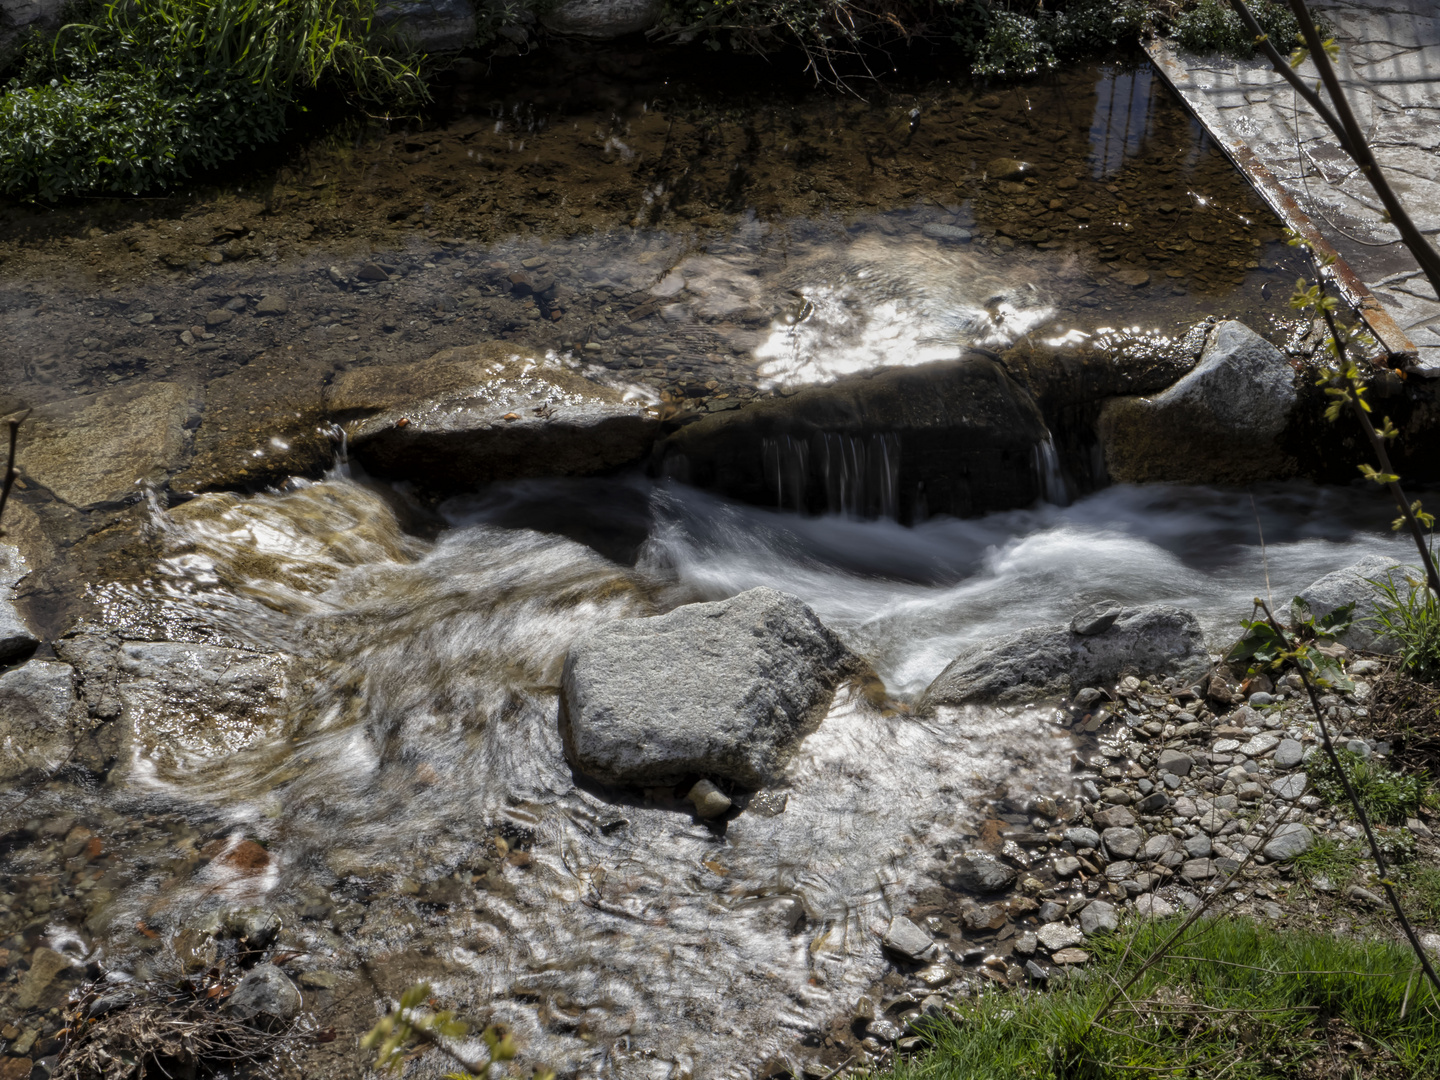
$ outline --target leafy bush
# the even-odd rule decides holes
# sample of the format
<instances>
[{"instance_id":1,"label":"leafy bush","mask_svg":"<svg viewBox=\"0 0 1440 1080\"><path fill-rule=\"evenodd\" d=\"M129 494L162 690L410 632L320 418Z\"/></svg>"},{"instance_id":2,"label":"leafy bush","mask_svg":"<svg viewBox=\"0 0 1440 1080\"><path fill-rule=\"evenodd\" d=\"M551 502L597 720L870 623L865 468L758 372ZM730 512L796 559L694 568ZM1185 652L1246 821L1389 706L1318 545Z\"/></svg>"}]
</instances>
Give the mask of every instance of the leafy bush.
<instances>
[{"instance_id":1,"label":"leafy bush","mask_svg":"<svg viewBox=\"0 0 1440 1080\"><path fill-rule=\"evenodd\" d=\"M1371 580L1379 596L1372 621L1377 631L1399 642L1401 663L1405 670L1416 678L1430 682L1440 681L1440 600L1426 586L1423 573L1412 568L1409 573L1395 573Z\"/></svg>"},{"instance_id":2,"label":"leafy bush","mask_svg":"<svg viewBox=\"0 0 1440 1080\"><path fill-rule=\"evenodd\" d=\"M1218 52L1240 57L1250 57L1255 51L1254 37L1224 0L1200 0L1199 4L1174 19L1174 36L1183 47L1197 53ZM1286 53L1294 41L1299 29L1293 14L1286 5L1275 0L1247 0L1247 5L1266 34L1282 54Z\"/></svg>"},{"instance_id":3,"label":"leafy bush","mask_svg":"<svg viewBox=\"0 0 1440 1080\"><path fill-rule=\"evenodd\" d=\"M1422 805L1434 802L1434 795L1424 774L1399 774L1379 760L1363 758L1347 750L1337 750L1337 759L1366 812L1372 819L1391 824L1397 824L1418 813ZM1317 755L1310 759L1310 776L1318 794L1331 805L1348 806L1348 800L1336 771L1327 756Z\"/></svg>"},{"instance_id":4,"label":"leafy bush","mask_svg":"<svg viewBox=\"0 0 1440 1080\"><path fill-rule=\"evenodd\" d=\"M374 0L135 0L108 4L93 23L64 26L45 56L29 49L20 76L12 78L0 102L0 193L49 198L86 191L140 192L234 159L244 150L278 137L300 90L328 83L366 102L411 105L424 99L426 89L414 64L370 41Z\"/></svg>"}]
</instances>

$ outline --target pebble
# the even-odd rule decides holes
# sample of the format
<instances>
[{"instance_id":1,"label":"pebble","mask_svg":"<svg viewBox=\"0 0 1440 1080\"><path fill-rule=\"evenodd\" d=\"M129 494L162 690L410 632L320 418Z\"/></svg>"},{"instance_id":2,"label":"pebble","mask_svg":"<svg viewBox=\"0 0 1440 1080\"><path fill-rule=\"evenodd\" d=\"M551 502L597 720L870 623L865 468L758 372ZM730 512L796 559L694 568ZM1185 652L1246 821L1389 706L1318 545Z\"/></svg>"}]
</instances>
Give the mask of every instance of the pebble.
<instances>
[{"instance_id":1,"label":"pebble","mask_svg":"<svg viewBox=\"0 0 1440 1080\"><path fill-rule=\"evenodd\" d=\"M1250 758L1259 757L1276 748L1281 740L1280 737L1270 732L1264 732L1253 736L1250 740L1238 748L1238 752Z\"/></svg>"},{"instance_id":2,"label":"pebble","mask_svg":"<svg viewBox=\"0 0 1440 1080\"><path fill-rule=\"evenodd\" d=\"M696 816L703 819L715 818L729 811L733 802L711 781L703 779L692 786L685 798L696 806Z\"/></svg>"},{"instance_id":3,"label":"pebble","mask_svg":"<svg viewBox=\"0 0 1440 1080\"><path fill-rule=\"evenodd\" d=\"M1052 954L1052 959L1057 963L1067 965L1087 963L1091 955L1080 949L1071 947L1059 950Z\"/></svg>"},{"instance_id":4,"label":"pebble","mask_svg":"<svg viewBox=\"0 0 1440 1080\"><path fill-rule=\"evenodd\" d=\"M911 920L903 916L896 916L892 920L881 941L884 948L907 960L919 962L929 958L935 950L935 942Z\"/></svg>"},{"instance_id":5,"label":"pebble","mask_svg":"<svg viewBox=\"0 0 1440 1080\"><path fill-rule=\"evenodd\" d=\"M286 1021L298 1013L302 1005L301 994L285 973L272 964L266 963L257 966L247 973L226 1002L225 1008L242 1019L251 1019L263 1013Z\"/></svg>"},{"instance_id":6,"label":"pebble","mask_svg":"<svg viewBox=\"0 0 1440 1080\"><path fill-rule=\"evenodd\" d=\"M1096 828L1103 829L1134 826L1137 820L1133 812L1122 806L1117 806L1096 813L1091 817Z\"/></svg>"},{"instance_id":7,"label":"pebble","mask_svg":"<svg viewBox=\"0 0 1440 1080\"><path fill-rule=\"evenodd\" d=\"M1046 924L1036 934L1040 946L1053 955L1057 951L1082 944L1084 937L1082 931L1077 927L1057 922Z\"/></svg>"},{"instance_id":8,"label":"pebble","mask_svg":"<svg viewBox=\"0 0 1440 1080\"><path fill-rule=\"evenodd\" d=\"M1093 829L1082 827L1074 827L1064 831L1063 836L1065 840L1075 845L1077 849L1089 848L1095 849L1100 847L1100 835Z\"/></svg>"},{"instance_id":9,"label":"pebble","mask_svg":"<svg viewBox=\"0 0 1440 1080\"><path fill-rule=\"evenodd\" d=\"M1273 760L1276 767L1282 769L1290 769L1300 764L1303 759L1304 749L1302 743L1295 739L1288 738L1281 740L1277 746Z\"/></svg>"},{"instance_id":10,"label":"pebble","mask_svg":"<svg viewBox=\"0 0 1440 1080\"><path fill-rule=\"evenodd\" d=\"M1158 768L1162 771L1181 777L1188 776L1194 765L1193 759L1187 754L1175 749L1166 749L1161 752L1158 761Z\"/></svg>"},{"instance_id":11,"label":"pebble","mask_svg":"<svg viewBox=\"0 0 1440 1080\"><path fill-rule=\"evenodd\" d=\"M1033 955L1038 947L1038 937L1034 932L1026 931L1018 936L1013 943L1013 951L1017 954L1028 957Z\"/></svg>"},{"instance_id":12,"label":"pebble","mask_svg":"<svg viewBox=\"0 0 1440 1080\"><path fill-rule=\"evenodd\" d=\"M1063 856L1056 858L1053 865L1057 876L1064 878L1073 877L1081 868L1080 860L1072 856Z\"/></svg>"},{"instance_id":13,"label":"pebble","mask_svg":"<svg viewBox=\"0 0 1440 1080\"><path fill-rule=\"evenodd\" d=\"M1135 902L1135 910L1140 916L1162 918L1174 915L1175 909L1169 902L1158 896L1147 894L1139 897Z\"/></svg>"},{"instance_id":14,"label":"pebble","mask_svg":"<svg viewBox=\"0 0 1440 1080\"><path fill-rule=\"evenodd\" d=\"M1369 759L1372 754L1372 749L1366 741L1359 739L1349 739L1345 745L1345 749L1351 753L1356 755L1364 759Z\"/></svg>"},{"instance_id":15,"label":"pebble","mask_svg":"<svg viewBox=\"0 0 1440 1080\"><path fill-rule=\"evenodd\" d=\"M1271 782L1271 790L1277 797L1290 801L1298 800L1304 793L1308 782L1308 775L1304 772L1298 772Z\"/></svg>"},{"instance_id":16,"label":"pebble","mask_svg":"<svg viewBox=\"0 0 1440 1080\"><path fill-rule=\"evenodd\" d=\"M935 222L924 224L921 230L923 234L934 239L944 240L954 242L969 242L973 237L969 230L956 226Z\"/></svg>"},{"instance_id":17,"label":"pebble","mask_svg":"<svg viewBox=\"0 0 1440 1080\"><path fill-rule=\"evenodd\" d=\"M1017 871L991 855L980 852L973 852L959 856L951 862L946 877L946 884L958 890L981 894L1002 892L1012 888L1017 878Z\"/></svg>"},{"instance_id":18,"label":"pebble","mask_svg":"<svg viewBox=\"0 0 1440 1080\"><path fill-rule=\"evenodd\" d=\"M1264 845L1263 852L1266 858L1275 861L1283 861L1294 857L1309 849L1314 841L1313 833L1304 824L1288 823L1280 826L1270 840Z\"/></svg>"},{"instance_id":19,"label":"pebble","mask_svg":"<svg viewBox=\"0 0 1440 1080\"><path fill-rule=\"evenodd\" d=\"M1115 931L1118 926L1118 913L1114 905L1102 900L1096 900L1087 906L1080 914L1080 926L1083 933L1088 935L1104 931Z\"/></svg>"},{"instance_id":20,"label":"pebble","mask_svg":"<svg viewBox=\"0 0 1440 1080\"><path fill-rule=\"evenodd\" d=\"M1131 859L1139 852L1144 842L1144 836L1134 828L1119 827L1107 829L1101 838L1106 852L1112 859Z\"/></svg>"}]
</instances>

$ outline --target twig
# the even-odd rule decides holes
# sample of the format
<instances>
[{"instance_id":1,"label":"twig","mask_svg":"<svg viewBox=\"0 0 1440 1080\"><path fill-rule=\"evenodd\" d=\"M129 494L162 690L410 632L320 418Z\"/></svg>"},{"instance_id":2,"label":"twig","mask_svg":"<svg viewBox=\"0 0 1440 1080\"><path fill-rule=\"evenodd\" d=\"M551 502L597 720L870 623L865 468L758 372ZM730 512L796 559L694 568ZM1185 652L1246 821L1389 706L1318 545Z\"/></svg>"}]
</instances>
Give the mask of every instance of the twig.
<instances>
[{"instance_id":1,"label":"twig","mask_svg":"<svg viewBox=\"0 0 1440 1080\"><path fill-rule=\"evenodd\" d=\"M18 475L15 465L18 431L20 426L29 416L32 410L27 408L18 418L9 420L8 456L3 481L0 485L0 522L3 522L4 511L15 479ZM3 528L0 528L0 535L4 535Z\"/></svg>"},{"instance_id":2,"label":"twig","mask_svg":"<svg viewBox=\"0 0 1440 1080\"><path fill-rule=\"evenodd\" d=\"M1440 978L1433 969L1424 948L1405 914L1388 876L1388 869L1364 808L1339 760L1313 683L1303 665L1296 664L1296 670L1307 692L1322 735L1322 746L1364 831L1379 873L1379 881L1412 949L1435 990L1440 991ZM1266 605L1261 603L1261 607L1271 627L1289 649L1293 646L1287 631L1280 625Z\"/></svg>"}]
</instances>

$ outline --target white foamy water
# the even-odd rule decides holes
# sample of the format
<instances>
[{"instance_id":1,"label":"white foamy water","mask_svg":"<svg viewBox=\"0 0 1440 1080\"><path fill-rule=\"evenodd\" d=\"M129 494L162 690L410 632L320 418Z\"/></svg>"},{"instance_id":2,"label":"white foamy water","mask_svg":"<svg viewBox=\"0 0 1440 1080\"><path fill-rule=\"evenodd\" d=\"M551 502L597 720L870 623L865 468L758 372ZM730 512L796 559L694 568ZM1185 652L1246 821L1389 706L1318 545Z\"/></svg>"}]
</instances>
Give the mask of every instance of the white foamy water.
<instances>
[{"instance_id":1,"label":"white foamy water","mask_svg":"<svg viewBox=\"0 0 1440 1080\"><path fill-rule=\"evenodd\" d=\"M249 499L207 495L157 520L171 547L154 603L187 625L207 623L256 649L295 656L293 715L276 738L233 754L146 775L144 797L173 799L267 844L269 876L226 882L209 875L116 899L111 924L177 925L223 903L260 903L286 913L317 894L342 905L343 935L288 917L291 932L338 966L430 955L437 994L473 1017L511 1023L531 1058L584 1077L741 1076L847 1007L888 968L877 942L891 915L904 911L1001 798L1066 791L1070 744L1043 714L975 710L924 721L846 689L771 792L784 812L746 811L721 830L696 821L671 792L610 792L575 778L564 762L556 721L557 685L567 645L586 628L764 584L802 596L903 695L916 694L964 645L999 632L1062 617L1090 599L1166 600L1193 607L1219 644L1264 585L1249 499L1203 489L1113 489L1072 504L903 528L892 522L806 517L734 505L683 487L627 480L514 484L446 505L448 527L431 543L404 535L382 494L343 476ZM1367 552L1398 550L1366 498L1298 485L1258 497L1276 597ZM437 880L458 880L446 907L417 906ZM523 854L502 858L495 836Z\"/></svg>"}]
</instances>

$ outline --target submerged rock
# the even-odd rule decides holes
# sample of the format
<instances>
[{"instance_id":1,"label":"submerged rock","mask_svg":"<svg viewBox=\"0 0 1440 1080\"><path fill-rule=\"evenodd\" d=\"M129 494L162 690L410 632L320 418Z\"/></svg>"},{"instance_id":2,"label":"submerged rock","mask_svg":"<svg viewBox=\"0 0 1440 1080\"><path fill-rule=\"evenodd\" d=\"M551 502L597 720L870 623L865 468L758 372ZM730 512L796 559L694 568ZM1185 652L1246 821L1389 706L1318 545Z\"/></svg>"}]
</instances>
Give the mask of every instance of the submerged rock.
<instances>
[{"instance_id":1,"label":"submerged rock","mask_svg":"<svg viewBox=\"0 0 1440 1080\"><path fill-rule=\"evenodd\" d=\"M353 455L375 475L416 479L435 492L471 489L486 482L540 476L589 475L646 458L660 423L647 412L642 401L591 380L557 362L519 356L504 342L445 350L420 363L359 368L337 377L327 400L328 412L344 422Z\"/></svg>"},{"instance_id":2,"label":"submerged rock","mask_svg":"<svg viewBox=\"0 0 1440 1080\"><path fill-rule=\"evenodd\" d=\"M957 857L947 869L944 879L947 885L960 890L981 894L999 893L1008 890L1016 881L1018 872L992 855L980 852L974 852Z\"/></svg>"},{"instance_id":3,"label":"submerged rock","mask_svg":"<svg viewBox=\"0 0 1440 1080\"><path fill-rule=\"evenodd\" d=\"M1152 398L1124 398L1110 401L1101 411L1098 428L1107 471L1118 482L1242 483L1295 475L1299 463L1283 449L1282 440L1298 400L1294 372L1284 354L1242 323L1228 320L1213 329L1196 368L1168 389Z\"/></svg>"},{"instance_id":4,"label":"submerged rock","mask_svg":"<svg viewBox=\"0 0 1440 1080\"><path fill-rule=\"evenodd\" d=\"M226 1002L226 1008L239 1019L250 1020L263 1014L282 1020L289 1020L299 1012L302 1006L302 998L300 992L286 974L273 964L265 963L257 966L247 973Z\"/></svg>"},{"instance_id":5,"label":"submerged rock","mask_svg":"<svg viewBox=\"0 0 1440 1080\"><path fill-rule=\"evenodd\" d=\"M970 359L882 371L800 390L790 396L757 401L740 410L712 414L688 424L656 448L657 468L664 475L756 504L818 512L843 512L864 516L888 515L907 522L940 512L962 516L1029 505L1045 492L1035 453L1049 435L1031 395L991 359L975 356Z\"/></svg>"},{"instance_id":6,"label":"submerged rock","mask_svg":"<svg viewBox=\"0 0 1440 1080\"><path fill-rule=\"evenodd\" d=\"M1127 672L1200 678L1209 664L1199 623L1191 613L1164 604L1124 609L1106 630L1088 635L1077 634L1068 624L1033 627L977 645L958 656L929 686L918 705L922 709L973 702L1017 703L1068 696L1085 687L1111 683Z\"/></svg>"},{"instance_id":7,"label":"submerged rock","mask_svg":"<svg viewBox=\"0 0 1440 1080\"><path fill-rule=\"evenodd\" d=\"M1346 603L1355 603L1351 626L1336 639L1350 649L1391 654L1399 651L1399 642L1383 634L1374 621L1380 596L1373 581L1389 578L1398 588L1402 597L1410 591L1405 571L1397 560L1384 556L1372 555L1344 568L1323 576L1300 591L1297 598L1304 604L1292 603L1292 615L1298 621L1307 615L1318 621ZM1419 571L1410 571L1419 578Z\"/></svg>"},{"instance_id":8,"label":"submerged rock","mask_svg":"<svg viewBox=\"0 0 1440 1080\"><path fill-rule=\"evenodd\" d=\"M400 38L419 50L430 53L457 51L476 44L477 20L475 7L471 0L382 0L375 8L375 23L379 26L392 28Z\"/></svg>"},{"instance_id":9,"label":"submerged rock","mask_svg":"<svg viewBox=\"0 0 1440 1080\"><path fill-rule=\"evenodd\" d=\"M569 650L562 678L560 722L567 760L577 772L612 784L674 784L687 776L723 777L755 789L777 774L801 739L816 727L827 712L840 678L857 667L857 660L807 606L793 596L759 587L722 602L687 605L660 617L616 621L584 634Z\"/></svg>"}]
</instances>

